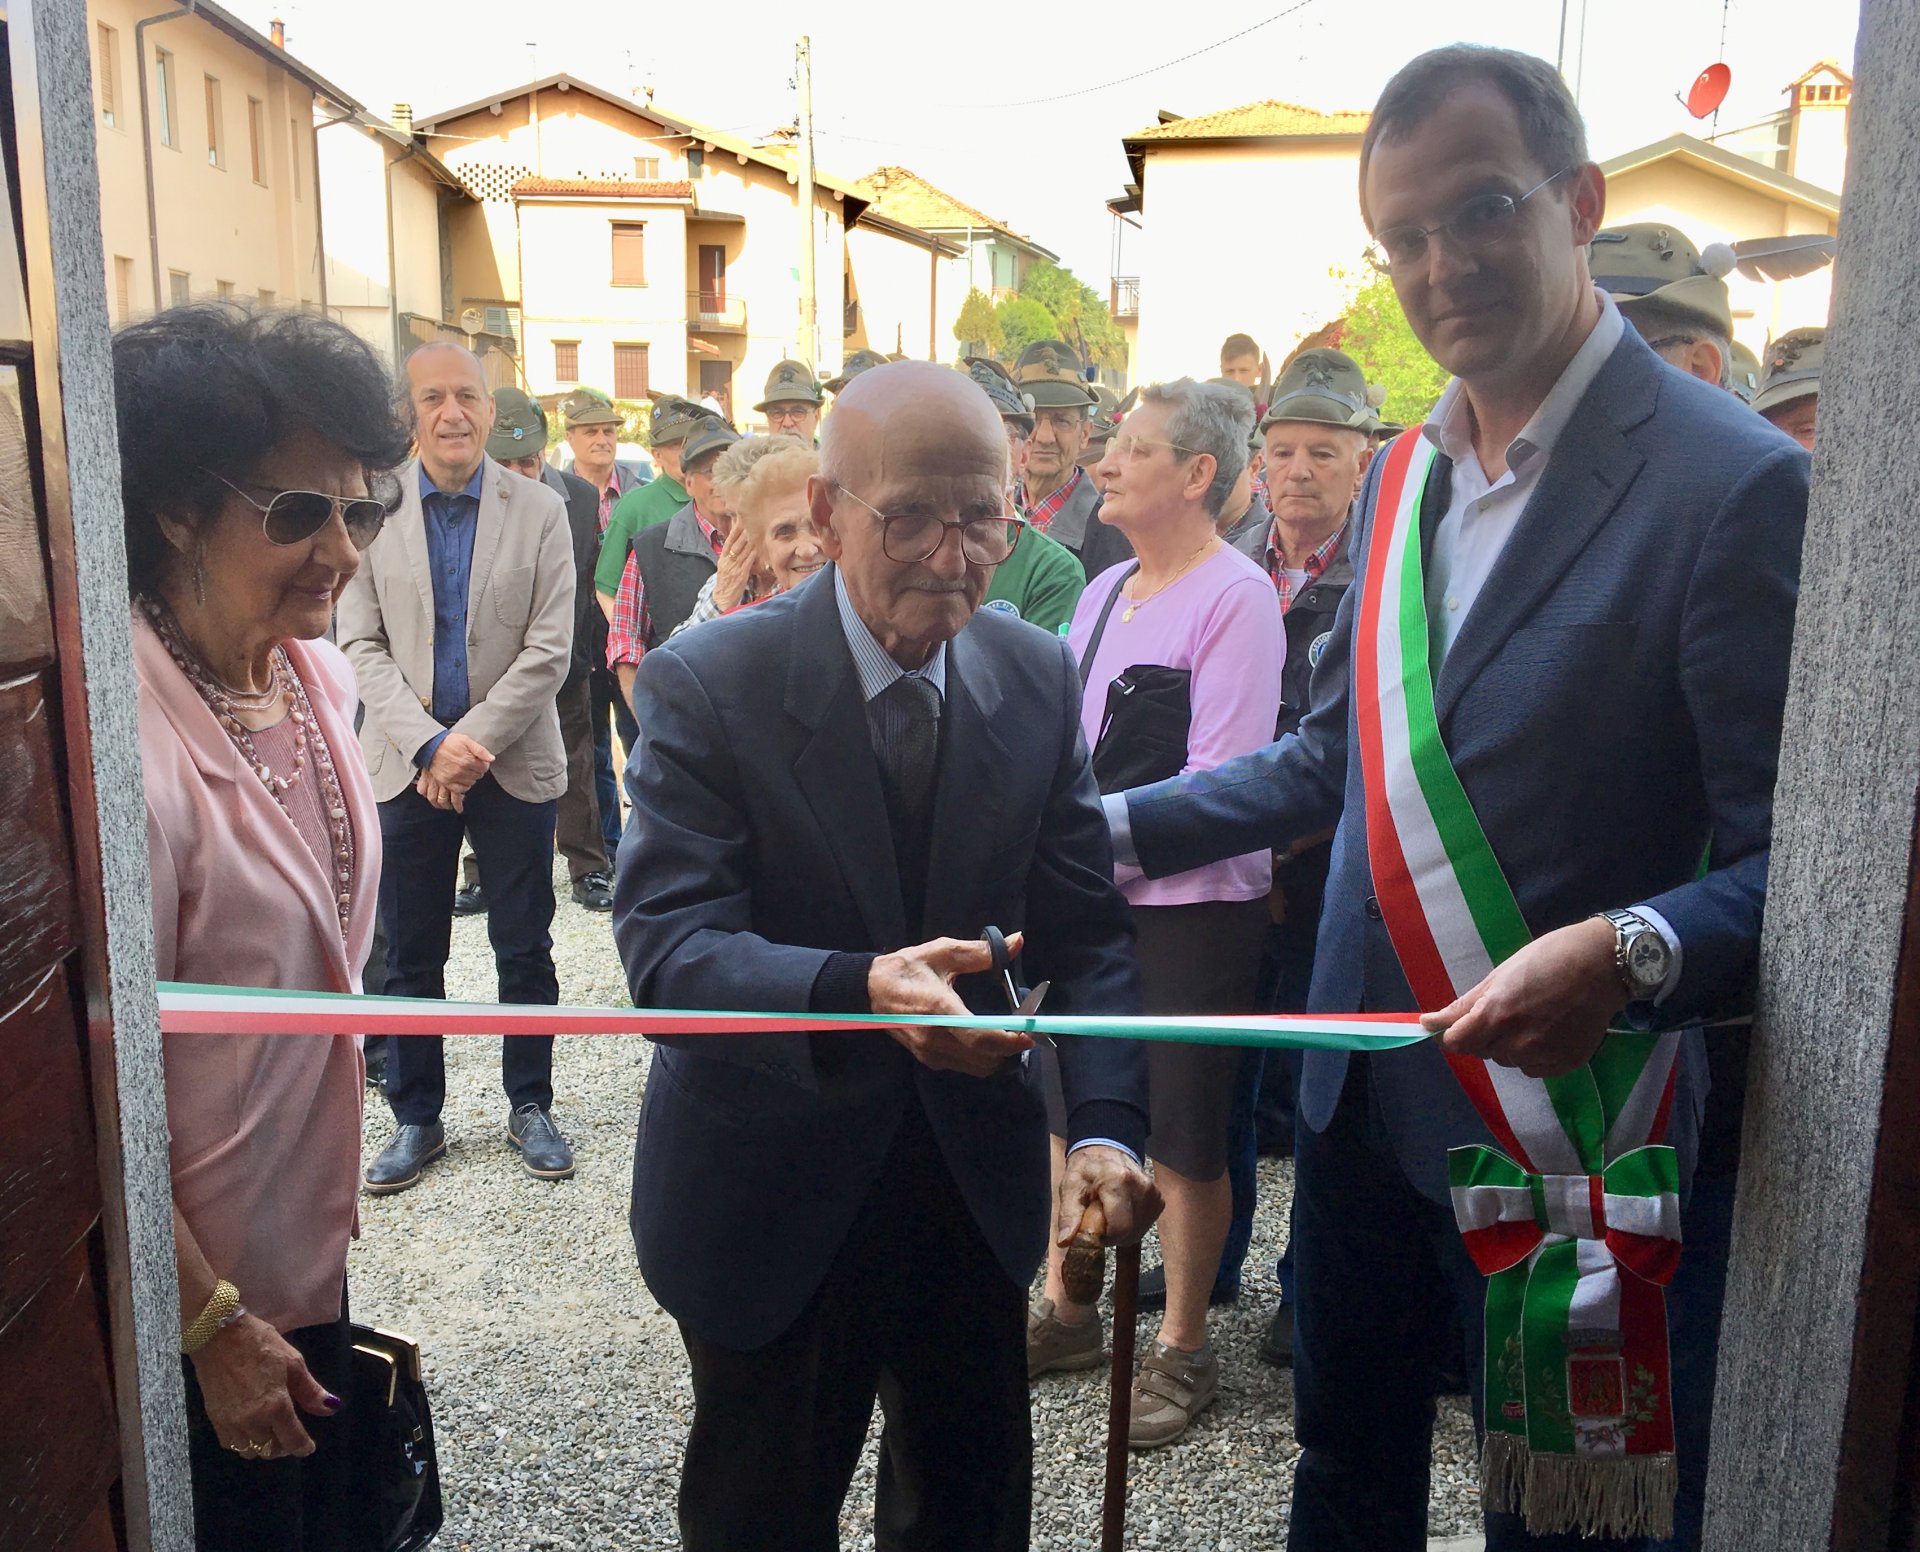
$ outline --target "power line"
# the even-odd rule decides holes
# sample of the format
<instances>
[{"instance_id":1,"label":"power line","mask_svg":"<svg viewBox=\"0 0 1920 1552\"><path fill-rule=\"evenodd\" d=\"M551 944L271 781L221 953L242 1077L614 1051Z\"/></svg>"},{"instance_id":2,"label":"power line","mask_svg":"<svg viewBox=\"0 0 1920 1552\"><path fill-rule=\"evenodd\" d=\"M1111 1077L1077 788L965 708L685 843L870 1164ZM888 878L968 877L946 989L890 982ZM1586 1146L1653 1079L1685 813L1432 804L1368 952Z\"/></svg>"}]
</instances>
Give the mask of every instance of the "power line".
<instances>
[{"instance_id":1,"label":"power line","mask_svg":"<svg viewBox=\"0 0 1920 1552\"><path fill-rule=\"evenodd\" d=\"M1294 4L1228 36L1183 55L1129 75L1096 85L1040 98L982 104L965 104L971 108L1002 109L1044 105L1092 94L1136 81L1192 60L1239 40L1307 7L1314 0L1297 0Z\"/></svg>"}]
</instances>

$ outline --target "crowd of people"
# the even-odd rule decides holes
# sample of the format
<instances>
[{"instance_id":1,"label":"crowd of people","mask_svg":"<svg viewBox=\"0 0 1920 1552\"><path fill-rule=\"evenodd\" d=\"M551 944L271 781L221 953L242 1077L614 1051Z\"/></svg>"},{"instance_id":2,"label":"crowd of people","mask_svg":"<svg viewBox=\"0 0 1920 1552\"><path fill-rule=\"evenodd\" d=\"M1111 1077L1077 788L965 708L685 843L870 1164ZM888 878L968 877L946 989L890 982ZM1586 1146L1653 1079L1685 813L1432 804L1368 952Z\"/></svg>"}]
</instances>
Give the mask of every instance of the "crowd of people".
<instances>
[{"instance_id":1,"label":"crowd of people","mask_svg":"<svg viewBox=\"0 0 1920 1552\"><path fill-rule=\"evenodd\" d=\"M1464 1387L1478 1406L1506 1354L1483 1352L1483 1279L1449 1207L1448 1149L1527 1141L1498 1127L1622 1027L1663 1032L1687 1247L1667 1296L1673 1522L1560 1524L1489 1487L1489 1547L1697 1546L1746 1053L1724 1021L1751 993L1823 336L1797 329L1743 364L1722 281L1673 227L1604 227L1604 185L1561 77L1528 55L1456 46L1407 64L1375 106L1361 155L1361 208L1409 322L1452 381L1419 427L1390 426L1360 364L1331 346L1298 351L1275 376L1248 335L1225 341L1217 374L1112 394L1057 340L951 367L858 354L829 382L795 359L771 372L751 436L690 399L652 401L648 474L622 462L621 411L590 388L557 402L570 469L548 463L548 409L449 343L417 348L397 384L349 331L300 311L185 305L121 330L114 348L159 974L168 980L441 998L455 912L484 910L503 1003L556 1004L554 847L581 907L607 913L635 1006L898 1016L891 1028L659 1040L640 1109L631 1215L641 1274L685 1341L695 1401L678 1508L689 1549L829 1549L876 1401L884 1417L874 1533L883 1548L1025 1548L1033 1493L1029 1384L1103 1362L1100 1312L1067 1295L1061 1249L1091 1205L1115 1245L1160 1228L1140 1299L1161 1318L1133 1382L1131 1444L1174 1446L1219 1391L1208 1306L1242 1296L1260 1149L1294 1153L1293 1217L1263 1355L1295 1370L1294 1547L1421 1548L1435 1395ZM358 1548L342 1402L355 1196L412 1189L447 1150L441 1039L395 1036L378 1053L395 1127L362 1169L359 1042L265 1035L170 1037L165 1057L196 1526L202 1549ZM1019 975L1059 1014L1421 1011L1435 1040L1379 1057L946 1029L915 1017L1008 1009L982 925L1006 931ZM504 1133L528 1174L562 1181L576 1165L555 1110L553 1037L503 1040ZM1626 1412L1580 1417L1604 1457L1634 1431ZM1505 909L1518 928L1476 961L1472 928ZM1376 718L1406 696L1405 748Z\"/></svg>"}]
</instances>

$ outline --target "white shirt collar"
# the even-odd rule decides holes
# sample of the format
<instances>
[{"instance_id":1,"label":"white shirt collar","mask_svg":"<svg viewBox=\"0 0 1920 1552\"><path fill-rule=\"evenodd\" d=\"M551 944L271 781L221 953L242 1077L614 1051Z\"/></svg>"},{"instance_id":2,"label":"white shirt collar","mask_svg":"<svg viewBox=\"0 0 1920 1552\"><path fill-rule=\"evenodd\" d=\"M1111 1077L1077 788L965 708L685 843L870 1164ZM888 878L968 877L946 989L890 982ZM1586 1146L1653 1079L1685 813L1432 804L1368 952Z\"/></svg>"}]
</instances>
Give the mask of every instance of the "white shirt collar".
<instances>
[{"instance_id":1,"label":"white shirt collar","mask_svg":"<svg viewBox=\"0 0 1920 1552\"><path fill-rule=\"evenodd\" d=\"M930 680L944 701L947 643L942 642L922 667L911 671L903 669L879 643L855 609L839 569L834 567L834 586L840 619L861 680L863 699L869 703L886 691L896 680L913 674Z\"/></svg>"},{"instance_id":2,"label":"white shirt collar","mask_svg":"<svg viewBox=\"0 0 1920 1552\"><path fill-rule=\"evenodd\" d=\"M1598 320L1544 400L1506 450L1506 465L1517 475L1534 459L1547 457L1601 369L1625 335L1625 321L1611 295L1595 287L1601 310ZM1463 384L1456 378L1450 380L1422 428L1422 434L1456 464L1473 455L1471 420Z\"/></svg>"}]
</instances>

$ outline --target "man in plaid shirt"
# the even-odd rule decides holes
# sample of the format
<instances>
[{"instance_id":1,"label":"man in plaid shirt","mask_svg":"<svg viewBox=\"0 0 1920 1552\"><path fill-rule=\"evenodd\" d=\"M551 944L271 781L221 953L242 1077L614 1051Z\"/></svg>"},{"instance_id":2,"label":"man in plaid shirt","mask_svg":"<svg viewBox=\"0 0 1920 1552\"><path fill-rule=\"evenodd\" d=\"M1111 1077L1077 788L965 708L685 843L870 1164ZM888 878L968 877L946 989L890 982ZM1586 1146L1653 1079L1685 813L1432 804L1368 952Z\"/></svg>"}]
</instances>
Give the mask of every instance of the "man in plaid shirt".
<instances>
[{"instance_id":1,"label":"man in plaid shirt","mask_svg":"<svg viewBox=\"0 0 1920 1552\"><path fill-rule=\"evenodd\" d=\"M607 661L618 677L623 697L631 704L633 680L641 657L689 614L704 582L715 573L731 517L718 508L713 489L713 468L723 450L741 438L726 422L710 417L702 420L686 438L681 453L681 479L691 499L665 523L642 530L635 538L616 593L608 628Z\"/></svg>"}]
</instances>

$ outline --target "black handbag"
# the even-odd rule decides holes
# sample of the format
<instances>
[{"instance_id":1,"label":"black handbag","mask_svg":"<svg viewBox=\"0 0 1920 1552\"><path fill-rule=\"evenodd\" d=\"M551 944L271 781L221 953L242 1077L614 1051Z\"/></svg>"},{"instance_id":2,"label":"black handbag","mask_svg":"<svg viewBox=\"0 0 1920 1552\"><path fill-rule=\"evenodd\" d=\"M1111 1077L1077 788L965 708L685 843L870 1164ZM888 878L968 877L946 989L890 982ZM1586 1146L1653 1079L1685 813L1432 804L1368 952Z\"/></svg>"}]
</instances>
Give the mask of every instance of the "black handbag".
<instances>
[{"instance_id":1,"label":"black handbag","mask_svg":"<svg viewBox=\"0 0 1920 1552\"><path fill-rule=\"evenodd\" d=\"M1153 783L1180 774L1187 762L1191 715L1191 671L1158 665L1132 665L1110 681L1099 733L1092 754L1092 768L1099 790L1103 795ZM1139 570L1137 563L1120 575L1101 612L1079 664L1084 694L1097 650L1125 582Z\"/></svg>"},{"instance_id":2,"label":"black handbag","mask_svg":"<svg viewBox=\"0 0 1920 1552\"><path fill-rule=\"evenodd\" d=\"M379 1552L415 1552L429 1545L442 1527L443 1509L430 1407L422 1378L419 1346L409 1338L361 1324L351 1324L352 1376L349 1412L353 1425L351 1441L361 1527L360 1543Z\"/></svg>"}]
</instances>

